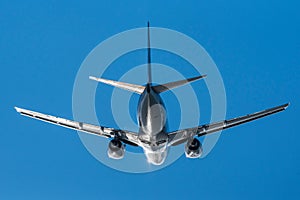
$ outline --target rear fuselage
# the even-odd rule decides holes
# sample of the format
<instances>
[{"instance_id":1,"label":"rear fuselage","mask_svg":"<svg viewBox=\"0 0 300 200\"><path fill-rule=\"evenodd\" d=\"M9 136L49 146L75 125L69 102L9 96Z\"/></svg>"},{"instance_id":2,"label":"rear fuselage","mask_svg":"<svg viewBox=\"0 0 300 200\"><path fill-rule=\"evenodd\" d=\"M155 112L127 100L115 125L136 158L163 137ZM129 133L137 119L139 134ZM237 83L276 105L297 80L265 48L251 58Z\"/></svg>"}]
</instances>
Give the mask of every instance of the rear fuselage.
<instances>
[{"instance_id":1,"label":"rear fuselage","mask_svg":"<svg viewBox=\"0 0 300 200\"><path fill-rule=\"evenodd\" d=\"M167 142L168 138L166 128L167 130L167 124L166 111L162 100L158 93L157 93L152 89L151 84L147 84L145 89L143 93L141 94L138 105L138 109L137 116L138 114L139 132L139 140L142 147L143 148L148 161L149 162L156 165L159 165L163 163L167 155Z\"/></svg>"}]
</instances>

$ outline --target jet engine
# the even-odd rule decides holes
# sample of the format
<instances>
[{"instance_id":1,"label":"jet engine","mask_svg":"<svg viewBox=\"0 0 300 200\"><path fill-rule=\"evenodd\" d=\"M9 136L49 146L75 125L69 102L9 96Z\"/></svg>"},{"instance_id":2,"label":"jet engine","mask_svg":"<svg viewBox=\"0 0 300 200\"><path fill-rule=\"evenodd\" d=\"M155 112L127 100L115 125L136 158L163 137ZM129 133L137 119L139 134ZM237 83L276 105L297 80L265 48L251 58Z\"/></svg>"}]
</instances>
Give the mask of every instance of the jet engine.
<instances>
[{"instance_id":1,"label":"jet engine","mask_svg":"<svg viewBox=\"0 0 300 200\"><path fill-rule=\"evenodd\" d=\"M187 142L185 146L185 154L187 158L198 158L202 155L202 151L203 152L201 143L198 139L194 138L193 139Z\"/></svg>"},{"instance_id":2,"label":"jet engine","mask_svg":"<svg viewBox=\"0 0 300 200\"><path fill-rule=\"evenodd\" d=\"M122 159L124 156L125 151L125 147L123 143L119 140L118 139L114 139L109 142L108 149L107 153L110 158L115 159Z\"/></svg>"}]
</instances>

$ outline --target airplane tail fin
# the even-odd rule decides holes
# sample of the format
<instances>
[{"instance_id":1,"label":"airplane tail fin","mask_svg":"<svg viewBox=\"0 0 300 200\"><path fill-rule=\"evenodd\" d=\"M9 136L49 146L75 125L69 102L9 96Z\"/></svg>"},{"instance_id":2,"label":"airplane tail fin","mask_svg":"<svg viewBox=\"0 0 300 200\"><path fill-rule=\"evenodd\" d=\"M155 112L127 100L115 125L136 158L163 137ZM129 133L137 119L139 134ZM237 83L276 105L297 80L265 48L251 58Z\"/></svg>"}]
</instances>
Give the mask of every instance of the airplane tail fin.
<instances>
[{"instance_id":1,"label":"airplane tail fin","mask_svg":"<svg viewBox=\"0 0 300 200\"><path fill-rule=\"evenodd\" d=\"M152 80L151 64L151 55L150 40L150 29L149 20L148 23L148 36L147 34L148 41L148 45L147 43L148 49L147 47L148 55L148 84L151 84Z\"/></svg>"},{"instance_id":2,"label":"airplane tail fin","mask_svg":"<svg viewBox=\"0 0 300 200\"><path fill-rule=\"evenodd\" d=\"M164 84L153 86L152 87L153 90L158 93L161 93L172 89L186 84L190 82L192 82L206 77L206 75L201 75L203 76L199 76L195 77L182 80L173 82L171 82Z\"/></svg>"},{"instance_id":3,"label":"airplane tail fin","mask_svg":"<svg viewBox=\"0 0 300 200\"><path fill-rule=\"evenodd\" d=\"M148 42L147 46L148 58L148 75L147 88L152 88L155 92L160 93L167 91L172 89L186 84L206 77L206 75L199 76L182 80L154 86L151 86L152 81L151 62L151 57L150 36L150 29L149 20L147 26L148 27L147 34ZM116 81L93 77L94 76L89 76L89 79L104 83L112 86L116 87L133 92L140 94L142 94L144 91L146 87L144 86L133 84Z\"/></svg>"},{"instance_id":4,"label":"airplane tail fin","mask_svg":"<svg viewBox=\"0 0 300 200\"><path fill-rule=\"evenodd\" d=\"M116 87L133 92L140 94L142 94L145 89L145 86L144 86L133 84L121 82L110 80L105 79L101 78L97 78L92 76L89 76L89 79L94 80L98 82L100 82Z\"/></svg>"},{"instance_id":5,"label":"airplane tail fin","mask_svg":"<svg viewBox=\"0 0 300 200\"><path fill-rule=\"evenodd\" d=\"M152 86L152 89L158 93L161 93L165 91L170 90L174 88L178 87L193 81L206 77L206 75L202 75L204 76L199 76L183 80L172 82L160 85ZM147 44L148 62L148 78L147 85L151 87L152 79L151 60L151 55L150 36L150 25L148 20L147 27L148 27L147 32Z\"/></svg>"}]
</instances>

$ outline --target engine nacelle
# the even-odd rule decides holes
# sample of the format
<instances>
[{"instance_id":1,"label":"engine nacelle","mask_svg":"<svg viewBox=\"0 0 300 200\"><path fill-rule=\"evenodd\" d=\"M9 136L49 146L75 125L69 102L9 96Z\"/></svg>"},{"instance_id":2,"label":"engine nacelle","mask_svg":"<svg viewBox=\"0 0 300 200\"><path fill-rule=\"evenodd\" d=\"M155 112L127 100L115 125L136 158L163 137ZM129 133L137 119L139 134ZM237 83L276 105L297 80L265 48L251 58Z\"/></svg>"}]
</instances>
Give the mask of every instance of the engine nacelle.
<instances>
[{"instance_id":1,"label":"engine nacelle","mask_svg":"<svg viewBox=\"0 0 300 200\"><path fill-rule=\"evenodd\" d=\"M123 143L120 140L114 139L109 142L108 149L107 153L110 158L115 159L122 159L124 156L125 151L125 147Z\"/></svg>"},{"instance_id":2,"label":"engine nacelle","mask_svg":"<svg viewBox=\"0 0 300 200\"><path fill-rule=\"evenodd\" d=\"M203 151L201 143L198 139L194 138L193 140L187 142L185 146L185 154L187 158L199 158L201 156Z\"/></svg>"}]
</instances>

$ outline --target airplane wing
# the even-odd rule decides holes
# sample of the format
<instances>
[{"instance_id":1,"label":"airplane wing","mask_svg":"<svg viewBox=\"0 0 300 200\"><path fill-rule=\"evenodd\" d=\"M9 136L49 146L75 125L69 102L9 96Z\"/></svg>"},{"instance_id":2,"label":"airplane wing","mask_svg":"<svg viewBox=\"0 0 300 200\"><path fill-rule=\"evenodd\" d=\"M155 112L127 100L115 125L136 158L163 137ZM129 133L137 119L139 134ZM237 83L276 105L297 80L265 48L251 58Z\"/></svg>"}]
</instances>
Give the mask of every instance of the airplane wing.
<instances>
[{"instance_id":1,"label":"airplane wing","mask_svg":"<svg viewBox=\"0 0 300 200\"><path fill-rule=\"evenodd\" d=\"M231 119L218 122L204 125L197 127L180 130L173 132L169 133L169 145L171 146L175 146L185 142L190 138L196 136L200 137L209 134L225 129L229 128L248 122L267 116L284 110L288 107L289 103L275 107L262 111Z\"/></svg>"},{"instance_id":2,"label":"airplane wing","mask_svg":"<svg viewBox=\"0 0 300 200\"><path fill-rule=\"evenodd\" d=\"M16 111L20 113L21 115L29 117L46 122L60 126L79 131L91 134L108 138L117 137L122 141L127 144L133 145L134 146L138 146L138 138L137 134L132 132L110 128L99 126L94 125L81 122L78 122L53 116L40 113L20 108L16 107L15 106Z\"/></svg>"}]
</instances>

